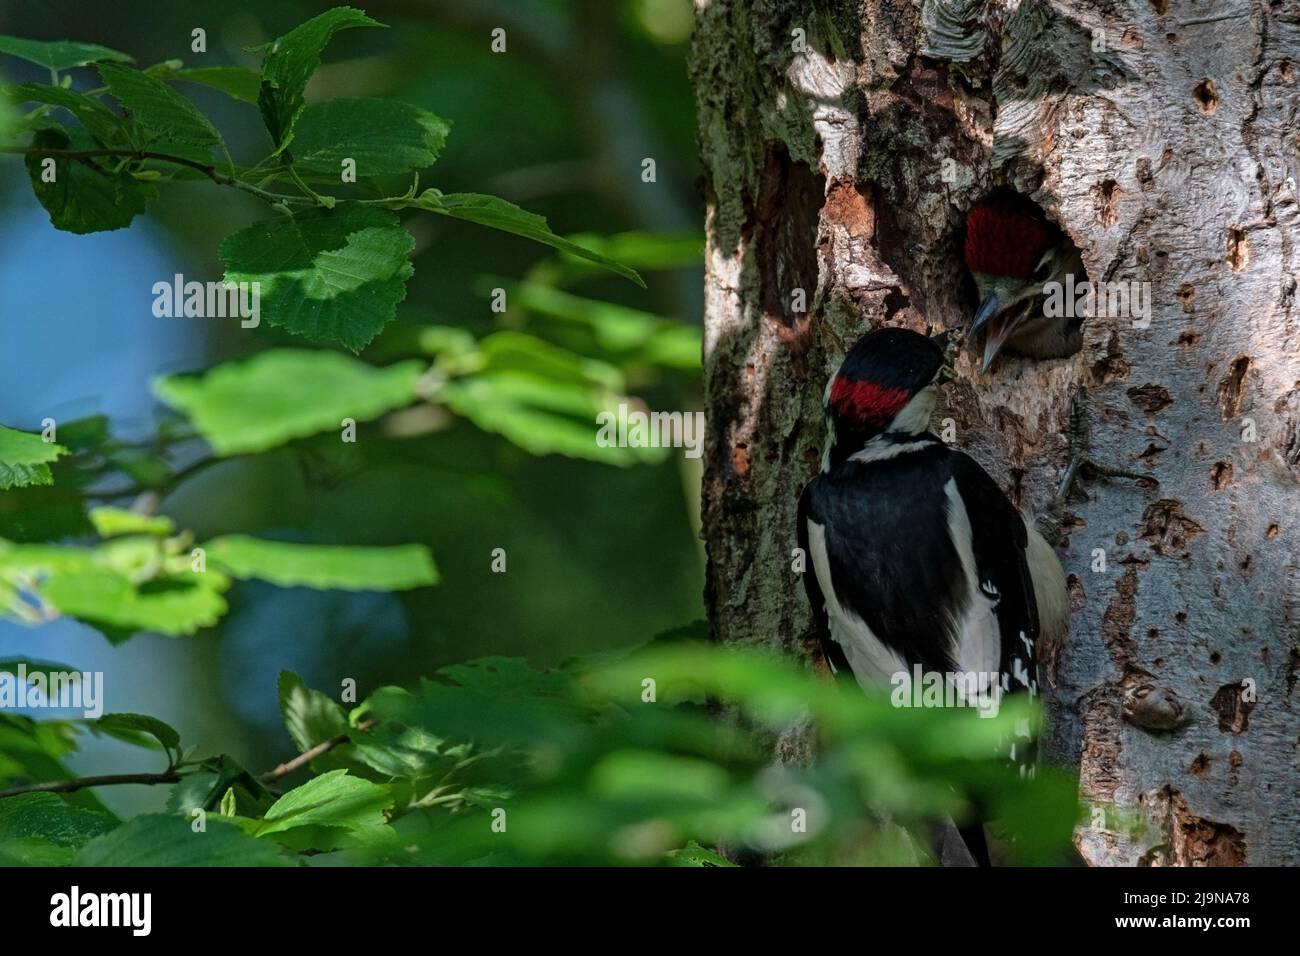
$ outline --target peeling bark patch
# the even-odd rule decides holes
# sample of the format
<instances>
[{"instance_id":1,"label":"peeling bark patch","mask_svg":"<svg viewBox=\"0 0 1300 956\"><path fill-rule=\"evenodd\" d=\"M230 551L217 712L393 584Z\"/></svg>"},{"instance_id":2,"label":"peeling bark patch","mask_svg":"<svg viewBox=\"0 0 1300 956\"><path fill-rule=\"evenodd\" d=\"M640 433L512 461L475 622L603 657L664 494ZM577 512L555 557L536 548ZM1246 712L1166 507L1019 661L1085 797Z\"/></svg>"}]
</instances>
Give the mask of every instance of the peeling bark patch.
<instances>
[{"instance_id":1,"label":"peeling bark patch","mask_svg":"<svg viewBox=\"0 0 1300 956\"><path fill-rule=\"evenodd\" d=\"M1162 499L1147 506L1143 511L1141 537L1151 543L1157 554L1166 554L1168 549L1181 550L1190 538L1205 530L1200 524L1186 515L1181 502L1173 499Z\"/></svg>"},{"instance_id":2,"label":"peeling bark patch","mask_svg":"<svg viewBox=\"0 0 1300 956\"><path fill-rule=\"evenodd\" d=\"M822 211L823 220L827 223L841 225L851 237L869 240L873 238L875 233L875 214L866 196L855 184L847 182L836 182L829 188Z\"/></svg>"},{"instance_id":3,"label":"peeling bark patch","mask_svg":"<svg viewBox=\"0 0 1300 956\"><path fill-rule=\"evenodd\" d=\"M748 447L744 444L738 444L733 448L732 455L732 470L739 477L743 477L748 473L749 467Z\"/></svg>"},{"instance_id":4,"label":"peeling bark patch","mask_svg":"<svg viewBox=\"0 0 1300 956\"><path fill-rule=\"evenodd\" d=\"M1083 747L1080 759L1080 786L1082 794L1093 801L1112 802L1120 781L1122 744L1109 705L1098 701L1084 714Z\"/></svg>"},{"instance_id":5,"label":"peeling bark patch","mask_svg":"<svg viewBox=\"0 0 1300 956\"><path fill-rule=\"evenodd\" d=\"M1138 181L1144 190L1150 188L1154 180L1150 157L1142 156L1137 159L1135 163L1135 176Z\"/></svg>"},{"instance_id":6,"label":"peeling bark patch","mask_svg":"<svg viewBox=\"0 0 1300 956\"><path fill-rule=\"evenodd\" d=\"M1202 779L1206 778L1209 774L1211 765L1211 761L1208 755L1204 753L1199 753L1193 760L1189 768L1189 772L1196 777Z\"/></svg>"},{"instance_id":7,"label":"peeling bark patch","mask_svg":"<svg viewBox=\"0 0 1300 956\"><path fill-rule=\"evenodd\" d=\"M1251 365L1251 358L1242 354L1232 361L1228 373L1220 382L1217 389L1217 397L1221 408L1223 420L1227 421L1237 417L1242 408L1245 381Z\"/></svg>"},{"instance_id":8,"label":"peeling bark patch","mask_svg":"<svg viewBox=\"0 0 1300 956\"><path fill-rule=\"evenodd\" d=\"M1244 866L1246 861L1246 845L1242 833L1229 824L1212 821L1198 816L1191 812L1181 793L1167 786L1153 803L1153 808L1161 811L1168 834L1166 865L1183 867L1212 866Z\"/></svg>"},{"instance_id":9,"label":"peeling bark patch","mask_svg":"<svg viewBox=\"0 0 1300 956\"><path fill-rule=\"evenodd\" d=\"M1218 725L1221 732L1239 734L1248 729L1249 715L1255 706L1255 702L1245 700L1243 694L1243 686L1241 682L1222 685L1209 702L1209 706L1218 716Z\"/></svg>"},{"instance_id":10,"label":"peeling bark patch","mask_svg":"<svg viewBox=\"0 0 1300 956\"><path fill-rule=\"evenodd\" d=\"M1227 261L1233 272L1240 272L1250 261L1250 254L1249 245L1245 231L1237 227L1229 228L1227 243Z\"/></svg>"},{"instance_id":11,"label":"peeling bark patch","mask_svg":"<svg viewBox=\"0 0 1300 956\"><path fill-rule=\"evenodd\" d=\"M1173 400L1168 389L1164 386L1155 384L1146 384L1129 388L1126 393L1131 401L1149 415L1154 415L1173 404Z\"/></svg>"},{"instance_id":12,"label":"peeling bark patch","mask_svg":"<svg viewBox=\"0 0 1300 956\"><path fill-rule=\"evenodd\" d=\"M1131 631L1136 614L1137 573L1135 567L1129 566L1117 582L1115 596L1104 612L1102 620L1102 628L1111 658L1121 670L1127 670L1135 664L1137 654Z\"/></svg>"},{"instance_id":13,"label":"peeling bark patch","mask_svg":"<svg viewBox=\"0 0 1300 956\"><path fill-rule=\"evenodd\" d=\"M1233 473L1233 467L1230 462L1222 461L1218 461L1212 466L1210 476L1211 486L1216 490L1223 490L1231 481Z\"/></svg>"},{"instance_id":14,"label":"peeling bark patch","mask_svg":"<svg viewBox=\"0 0 1300 956\"><path fill-rule=\"evenodd\" d=\"M1213 82L1210 78L1205 78L1193 89L1193 97L1200 112L1208 116L1213 115L1217 109L1220 99Z\"/></svg>"},{"instance_id":15,"label":"peeling bark patch","mask_svg":"<svg viewBox=\"0 0 1300 956\"><path fill-rule=\"evenodd\" d=\"M1165 17L1169 14L1171 0L1150 0L1151 7L1158 17Z\"/></svg>"},{"instance_id":16,"label":"peeling bark patch","mask_svg":"<svg viewBox=\"0 0 1300 956\"><path fill-rule=\"evenodd\" d=\"M1114 179L1108 178L1093 186L1090 191L1094 203L1096 222L1104 228L1108 228L1118 222L1119 217L1118 206L1119 199L1123 192Z\"/></svg>"},{"instance_id":17,"label":"peeling bark patch","mask_svg":"<svg viewBox=\"0 0 1300 956\"><path fill-rule=\"evenodd\" d=\"M1177 293L1177 297L1185 313L1189 313L1193 311L1196 294L1194 287L1189 283L1184 283L1180 287Z\"/></svg>"}]
</instances>

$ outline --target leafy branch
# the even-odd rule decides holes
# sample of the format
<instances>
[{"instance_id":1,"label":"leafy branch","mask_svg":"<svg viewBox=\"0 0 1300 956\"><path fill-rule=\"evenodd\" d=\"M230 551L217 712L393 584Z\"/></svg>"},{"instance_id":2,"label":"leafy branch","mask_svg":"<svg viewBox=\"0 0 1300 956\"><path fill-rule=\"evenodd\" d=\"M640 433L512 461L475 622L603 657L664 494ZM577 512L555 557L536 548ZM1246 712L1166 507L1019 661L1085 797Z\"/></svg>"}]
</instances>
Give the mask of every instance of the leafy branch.
<instances>
[{"instance_id":1,"label":"leafy branch","mask_svg":"<svg viewBox=\"0 0 1300 956\"><path fill-rule=\"evenodd\" d=\"M200 172L219 185L234 187L273 204L290 205L314 205L313 201L301 196L271 192L221 171L212 165L184 157L144 149L112 148L71 149L43 146L18 146L6 145L0 147L0 153L13 155L54 157L78 161L85 161L100 157L113 157L130 159L139 161L150 160L172 164Z\"/></svg>"},{"instance_id":2,"label":"leafy branch","mask_svg":"<svg viewBox=\"0 0 1300 956\"><path fill-rule=\"evenodd\" d=\"M56 227L81 234L125 227L156 198L158 185L179 181L159 176L158 164L252 195L284 215L233 235L220 245L228 283L256 283L260 291L260 319L317 343L340 344L357 353L393 319L413 270L408 259L415 243L394 214L408 209L468 221L545 244L645 285L634 269L553 233L545 219L494 196L418 191L419 173L439 159L451 124L422 107L387 99L343 98L307 105L303 94L329 40L340 30L382 26L357 9L339 6L316 16L267 46L260 73L233 67L186 70L178 60L135 70L128 55L90 44L46 44L0 36L0 50L52 69L52 84L28 83L4 88L11 104L36 104L13 128L32 132L29 143L0 143L0 153L23 156L34 192ZM217 127L174 86L187 81L214 85L240 100L257 103L272 149L240 174ZM73 89L58 71L85 66L97 69L103 84L85 93ZM353 194L395 176L409 177L410 187L400 193L366 197ZM281 179L296 193L268 189L266 183ZM332 180L341 188L336 194L316 184ZM213 159L215 153L224 158L225 170Z\"/></svg>"}]
</instances>

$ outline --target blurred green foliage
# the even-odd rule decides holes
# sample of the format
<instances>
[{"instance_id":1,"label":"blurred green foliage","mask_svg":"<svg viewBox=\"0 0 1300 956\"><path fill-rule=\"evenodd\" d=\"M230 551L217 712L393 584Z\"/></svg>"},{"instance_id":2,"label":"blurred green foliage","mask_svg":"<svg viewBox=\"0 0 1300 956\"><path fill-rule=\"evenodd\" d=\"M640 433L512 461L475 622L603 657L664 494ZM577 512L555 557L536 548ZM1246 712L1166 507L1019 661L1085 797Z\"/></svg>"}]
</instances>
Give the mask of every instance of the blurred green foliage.
<instances>
[{"instance_id":1,"label":"blurred green foliage","mask_svg":"<svg viewBox=\"0 0 1300 956\"><path fill-rule=\"evenodd\" d=\"M887 700L823 680L777 657L681 639L681 633L632 653L576 660L543 672L518 659L492 658L446 667L411 690L385 686L350 711L287 672L280 679L281 715L300 750L315 753L308 780L282 793L277 772L255 778L227 757L180 756L179 735L158 722L132 715L107 715L94 726L101 731L143 731L168 753L166 772L179 774L166 815L138 817L121 825L105 814L33 794L0 799L0 857L12 862L135 865L421 865L626 864L725 865L735 856L792 864L910 864L932 862L927 833L934 820L970 821L976 813L998 817L1003 851L1017 863L1049 863L1063 860L1078 812L1072 780L1053 773L1023 781L1001 755L1017 721L1030 714L1027 701L1009 701L993 719L969 709L900 710ZM810 759L803 765L773 763L771 737L801 727ZM62 754L61 738L51 738L49 760Z\"/></svg>"}]
</instances>

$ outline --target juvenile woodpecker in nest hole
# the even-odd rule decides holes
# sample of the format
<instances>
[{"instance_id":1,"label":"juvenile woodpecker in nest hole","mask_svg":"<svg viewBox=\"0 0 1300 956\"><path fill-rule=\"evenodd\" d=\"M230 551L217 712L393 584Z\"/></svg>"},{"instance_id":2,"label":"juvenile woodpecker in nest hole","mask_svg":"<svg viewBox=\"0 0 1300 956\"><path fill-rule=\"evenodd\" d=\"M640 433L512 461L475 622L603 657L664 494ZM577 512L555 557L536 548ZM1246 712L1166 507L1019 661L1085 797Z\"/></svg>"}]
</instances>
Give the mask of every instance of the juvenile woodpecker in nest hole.
<instances>
[{"instance_id":1,"label":"juvenile woodpecker in nest hole","mask_svg":"<svg viewBox=\"0 0 1300 956\"><path fill-rule=\"evenodd\" d=\"M1067 275L1074 274L1076 284L1087 279L1077 247L1029 199L1009 191L998 191L974 206L967 215L963 253L965 262L975 281L980 301L967 336L974 342L983 341L982 371L987 372L1001 351L1040 359L1066 357L1081 349L1081 317L1046 316L1043 303L1049 283L1066 284Z\"/></svg>"},{"instance_id":2,"label":"juvenile woodpecker in nest hole","mask_svg":"<svg viewBox=\"0 0 1300 956\"><path fill-rule=\"evenodd\" d=\"M888 690L902 674L975 675L981 695L1021 691L1037 694L1037 642L1063 633L1069 614L1064 574L1053 550L974 460L949 446L927 430L940 385L950 373L939 345L910 330L888 328L870 332L853 347L826 388L824 401L829 431L821 472L803 489L798 508L798 539L811 567L802 575L825 656L835 672L848 671L864 689ZM987 864L982 828L977 823L960 832L973 858ZM1009 757L1030 773L1035 759L1032 744L1023 739L1010 742Z\"/></svg>"}]
</instances>

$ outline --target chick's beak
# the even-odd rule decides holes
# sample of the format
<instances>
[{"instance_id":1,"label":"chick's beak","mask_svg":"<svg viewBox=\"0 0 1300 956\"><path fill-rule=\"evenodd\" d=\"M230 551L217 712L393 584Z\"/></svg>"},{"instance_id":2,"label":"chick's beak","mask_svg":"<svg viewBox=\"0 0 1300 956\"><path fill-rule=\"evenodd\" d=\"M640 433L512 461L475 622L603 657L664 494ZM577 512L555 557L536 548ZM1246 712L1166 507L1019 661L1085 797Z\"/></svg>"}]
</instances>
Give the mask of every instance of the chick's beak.
<instances>
[{"instance_id":1,"label":"chick's beak","mask_svg":"<svg viewBox=\"0 0 1300 956\"><path fill-rule=\"evenodd\" d=\"M975 315L968 332L968 337L973 337L981 331L998 311L1000 306L1000 301L996 292L991 292L982 301Z\"/></svg>"},{"instance_id":2,"label":"chick's beak","mask_svg":"<svg viewBox=\"0 0 1300 956\"><path fill-rule=\"evenodd\" d=\"M1009 310L996 315L991 319L987 320L987 329L985 335L981 372L987 374L1000 351L1018 323L1019 316Z\"/></svg>"},{"instance_id":3,"label":"chick's beak","mask_svg":"<svg viewBox=\"0 0 1300 956\"><path fill-rule=\"evenodd\" d=\"M1012 293L1004 298L994 290L983 299L972 322L968 335L971 339L978 335L983 334L982 373L987 374L1000 351L1022 322L1030 304L1030 300Z\"/></svg>"}]
</instances>

